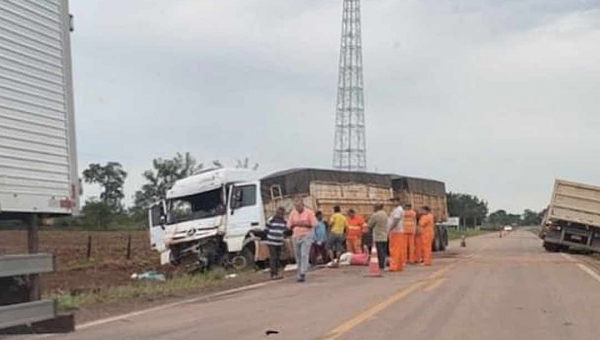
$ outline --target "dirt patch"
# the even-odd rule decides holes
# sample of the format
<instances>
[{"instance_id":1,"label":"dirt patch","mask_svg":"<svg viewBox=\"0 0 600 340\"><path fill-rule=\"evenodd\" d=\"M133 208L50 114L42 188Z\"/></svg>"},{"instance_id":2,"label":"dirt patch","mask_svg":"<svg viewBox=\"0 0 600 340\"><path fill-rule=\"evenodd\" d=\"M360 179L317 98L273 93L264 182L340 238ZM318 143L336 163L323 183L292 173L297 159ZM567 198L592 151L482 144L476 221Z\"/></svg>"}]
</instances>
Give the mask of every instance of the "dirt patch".
<instances>
[{"instance_id":1,"label":"dirt patch","mask_svg":"<svg viewBox=\"0 0 600 340\"><path fill-rule=\"evenodd\" d=\"M158 298L140 298L127 301L110 303L99 303L82 307L68 312L75 314L76 322L78 324L122 314L144 309L176 302L197 297L206 296L218 292L242 287L263 282L269 281L269 274L261 271L244 273L234 278L220 280L214 284L195 289L181 291L171 295Z\"/></svg>"},{"instance_id":2,"label":"dirt patch","mask_svg":"<svg viewBox=\"0 0 600 340\"><path fill-rule=\"evenodd\" d=\"M55 254L57 267L55 272L42 275L43 292L48 293L60 291L90 291L129 283L131 274L135 272L139 273L148 270L158 270L168 275L174 273L178 269L168 266L160 266L159 254L150 249L147 231L117 232L69 231L40 231L40 251ZM0 231L0 254L26 253L27 249L27 235L25 231ZM126 260L128 236L131 235L131 260ZM88 236L92 236L91 258L87 259Z\"/></svg>"}]
</instances>

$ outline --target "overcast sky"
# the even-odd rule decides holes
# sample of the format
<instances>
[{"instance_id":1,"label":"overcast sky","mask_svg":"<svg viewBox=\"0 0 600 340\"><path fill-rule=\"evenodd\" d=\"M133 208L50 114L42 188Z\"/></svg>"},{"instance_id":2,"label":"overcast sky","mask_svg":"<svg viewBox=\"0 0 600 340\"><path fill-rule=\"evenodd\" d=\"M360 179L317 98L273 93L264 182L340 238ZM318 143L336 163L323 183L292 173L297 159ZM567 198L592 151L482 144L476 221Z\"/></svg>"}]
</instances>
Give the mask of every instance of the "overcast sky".
<instances>
[{"instance_id":1,"label":"overcast sky","mask_svg":"<svg viewBox=\"0 0 600 340\"><path fill-rule=\"evenodd\" d=\"M448 190L475 194L489 201L491 209L505 208L516 213L526 208L541 209L547 204L555 177L600 184L600 0L362 0L362 15L368 169L374 171L420 176L445 181ZM232 165L236 158L249 157L260 164L262 173L293 167L331 167L332 156L342 0L126 0L70 0L76 28L72 38L79 161L81 171L91 162L120 161L129 173L126 189L129 198L143 182L140 173L151 167L151 159L188 151L205 164L217 159ZM93 196L98 190L87 185L86 193Z\"/></svg>"}]
</instances>

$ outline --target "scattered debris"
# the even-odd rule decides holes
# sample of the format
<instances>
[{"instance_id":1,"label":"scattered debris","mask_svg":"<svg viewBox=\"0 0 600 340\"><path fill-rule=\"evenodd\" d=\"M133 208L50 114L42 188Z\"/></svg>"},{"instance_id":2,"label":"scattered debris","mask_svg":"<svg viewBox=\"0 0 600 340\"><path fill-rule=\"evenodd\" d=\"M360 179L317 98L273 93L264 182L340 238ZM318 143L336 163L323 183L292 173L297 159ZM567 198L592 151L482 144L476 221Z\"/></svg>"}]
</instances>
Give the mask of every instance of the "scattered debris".
<instances>
[{"instance_id":1,"label":"scattered debris","mask_svg":"<svg viewBox=\"0 0 600 340\"><path fill-rule=\"evenodd\" d=\"M166 279L164 275L155 271L147 271L145 272L140 274L134 273L131 275L131 279L135 280L139 280L160 281L165 281Z\"/></svg>"},{"instance_id":2,"label":"scattered debris","mask_svg":"<svg viewBox=\"0 0 600 340\"><path fill-rule=\"evenodd\" d=\"M273 330L268 330L265 332L267 336L274 334L279 334L279 331Z\"/></svg>"},{"instance_id":3,"label":"scattered debris","mask_svg":"<svg viewBox=\"0 0 600 340\"><path fill-rule=\"evenodd\" d=\"M294 271L298 269L298 265L296 264L289 264L285 266L284 271Z\"/></svg>"},{"instance_id":4,"label":"scattered debris","mask_svg":"<svg viewBox=\"0 0 600 340\"><path fill-rule=\"evenodd\" d=\"M230 274L226 275L226 277L224 278L228 279L235 278L239 275L235 273Z\"/></svg>"}]
</instances>

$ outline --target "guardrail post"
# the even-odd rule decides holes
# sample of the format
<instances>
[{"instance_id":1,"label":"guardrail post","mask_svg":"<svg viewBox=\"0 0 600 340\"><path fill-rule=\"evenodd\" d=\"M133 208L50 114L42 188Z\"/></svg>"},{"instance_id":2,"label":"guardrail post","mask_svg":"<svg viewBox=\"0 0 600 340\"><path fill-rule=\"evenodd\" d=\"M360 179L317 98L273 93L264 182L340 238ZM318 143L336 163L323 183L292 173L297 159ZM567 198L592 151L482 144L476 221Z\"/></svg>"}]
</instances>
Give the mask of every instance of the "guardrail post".
<instances>
[{"instance_id":1,"label":"guardrail post","mask_svg":"<svg viewBox=\"0 0 600 340\"><path fill-rule=\"evenodd\" d=\"M36 214L32 214L27 220L28 234L27 232L28 240L27 244L28 246L28 253L34 254L39 252L39 232L38 217ZM39 274L30 274L29 277L29 293L30 301L38 300L41 298L40 279Z\"/></svg>"}]
</instances>

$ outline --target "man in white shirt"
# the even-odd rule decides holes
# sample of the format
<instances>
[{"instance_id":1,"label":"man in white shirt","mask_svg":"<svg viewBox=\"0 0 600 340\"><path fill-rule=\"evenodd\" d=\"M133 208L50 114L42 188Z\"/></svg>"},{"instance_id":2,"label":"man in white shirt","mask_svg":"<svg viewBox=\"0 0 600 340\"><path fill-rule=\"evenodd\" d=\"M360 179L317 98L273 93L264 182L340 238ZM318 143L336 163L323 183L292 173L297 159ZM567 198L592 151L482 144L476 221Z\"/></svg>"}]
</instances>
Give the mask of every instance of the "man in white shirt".
<instances>
[{"instance_id":1,"label":"man in white shirt","mask_svg":"<svg viewBox=\"0 0 600 340\"><path fill-rule=\"evenodd\" d=\"M404 212L401 204L399 204L392 212L389 216L388 221L390 261L390 271L403 271L406 260L402 254L406 253L402 250L407 248L406 239L403 230L403 222Z\"/></svg>"}]
</instances>

